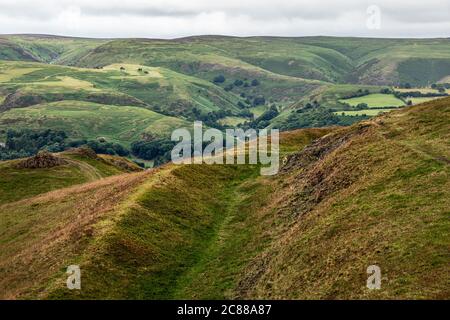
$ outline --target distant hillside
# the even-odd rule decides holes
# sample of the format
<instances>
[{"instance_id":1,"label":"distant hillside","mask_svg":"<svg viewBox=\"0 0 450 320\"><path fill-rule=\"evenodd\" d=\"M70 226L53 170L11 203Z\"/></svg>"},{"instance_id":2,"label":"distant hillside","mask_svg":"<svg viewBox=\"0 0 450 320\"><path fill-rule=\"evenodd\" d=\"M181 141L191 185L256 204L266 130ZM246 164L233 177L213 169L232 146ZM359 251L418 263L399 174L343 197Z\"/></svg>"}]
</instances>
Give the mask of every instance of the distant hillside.
<instances>
[{"instance_id":1,"label":"distant hillside","mask_svg":"<svg viewBox=\"0 0 450 320\"><path fill-rule=\"evenodd\" d=\"M127 299L182 298L236 298L325 299L360 298L394 299L448 298L449 262L450 136L450 99L446 98L396 111L344 128L308 129L282 133L283 165L279 174L273 177L261 177L257 166L241 165L167 165L157 170L115 176L78 186L58 190L28 199L0 206L3 216L0 225L0 298L123 298ZM82 272L82 290L69 291L65 287L65 268L72 264L80 265ZM381 290L369 291L366 287L368 265L379 265L383 277Z\"/></svg>"},{"instance_id":2,"label":"distant hillside","mask_svg":"<svg viewBox=\"0 0 450 320\"><path fill-rule=\"evenodd\" d=\"M0 39L0 113L13 109L61 101L93 102L109 106L134 106L151 110L159 114L189 121L201 120L211 127L222 129L229 127L257 128L274 127L284 130L335 125L348 125L394 108L448 95L450 71L450 45L448 39L392 39L313 37L248 37L200 36L169 40L155 39L95 39L75 38L46 35L2 35ZM364 97L370 94L384 94L377 103L379 110L372 110ZM360 98L360 106L345 102L354 97Z\"/></svg>"},{"instance_id":3,"label":"distant hillside","mask_svg":"<svg viewBox=\"0 0 450 320\"><path fill-rule=\"evenodd\" d=\"M439 81L450 73L449 39L382 39L360 38L310 37L291 38L275 37L249 37L245 38L214 36L202 36L168 40L132 39L119 39L103 40L47 36L17 35L15 36L1 36L0 51L6 60L38 61L89 67L102 66L118 62L144 64L150 66L161 66L180 72L205 78L214 70L230 74L237 69L246 74L263 74L268 72L300 78L337 82L349 81L362 84L381 85L391 85L409 81L413 85L426 85ZM417 70L426 70L425 74L421 73Z\"/></svg>"}]
</instances>

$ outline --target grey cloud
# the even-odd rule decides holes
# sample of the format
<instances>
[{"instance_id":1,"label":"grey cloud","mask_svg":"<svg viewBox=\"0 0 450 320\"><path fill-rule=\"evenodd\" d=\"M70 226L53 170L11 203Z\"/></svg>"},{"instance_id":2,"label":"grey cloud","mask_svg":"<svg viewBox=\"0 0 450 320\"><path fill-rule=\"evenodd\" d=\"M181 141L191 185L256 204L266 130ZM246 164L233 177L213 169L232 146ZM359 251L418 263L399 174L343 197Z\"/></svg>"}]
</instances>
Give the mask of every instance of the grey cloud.
<instances>
[{"instance_id":1,"label":"grey cloud","mask_svg":"<svg viewBox=\"0 0 450 320\"><path fill-rule=\"evenodd\" d=\"M0 0L0 33L47 33L99 37L174 37L190 35L218 33L229 35L282 35L291 36L314 35L344 35L389 37L414 36L413 31L419 36L449 36L448 22L449 1L433 0L404 0L400 1L384 0L318 0L314 1L298 0L230 0L222 2L207 0L88 0L36 0L32 2L24 0ZM370 31L365 28L366 8L372 4L380 7L382 16L382 28L378 31Z\"/></svg>"}]
</instances>

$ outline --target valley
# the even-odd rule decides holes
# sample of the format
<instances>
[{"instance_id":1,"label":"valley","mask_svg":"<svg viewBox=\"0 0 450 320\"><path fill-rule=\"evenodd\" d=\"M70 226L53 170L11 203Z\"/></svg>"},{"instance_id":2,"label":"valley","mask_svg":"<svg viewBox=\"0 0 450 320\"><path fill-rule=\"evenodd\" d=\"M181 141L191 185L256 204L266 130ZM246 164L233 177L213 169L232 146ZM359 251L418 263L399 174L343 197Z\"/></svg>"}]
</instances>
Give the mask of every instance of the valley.
<instances>
[{"instance_id":1,"label":"valley","mask_svg":"<svg viewBox=\"0 0 450 320\"><path fill-rule=\"evenodd\" d=\"M449 299L450 117L450 44L448 39L396 39L317 37L251 37L197 36L174 39L95 39L37 35L0 35L0 299L441 299ZM204 129L280 129L280 171L274 176L260 176L261 165L175 164L171 162L172 134L175 129L192 129L194 121L202 121ZM379 265L382 275L382 290L367 290L367 266ZM67 266L76 264L82 271L81 290L67 290Z\"/></svg>"}]
</instances>

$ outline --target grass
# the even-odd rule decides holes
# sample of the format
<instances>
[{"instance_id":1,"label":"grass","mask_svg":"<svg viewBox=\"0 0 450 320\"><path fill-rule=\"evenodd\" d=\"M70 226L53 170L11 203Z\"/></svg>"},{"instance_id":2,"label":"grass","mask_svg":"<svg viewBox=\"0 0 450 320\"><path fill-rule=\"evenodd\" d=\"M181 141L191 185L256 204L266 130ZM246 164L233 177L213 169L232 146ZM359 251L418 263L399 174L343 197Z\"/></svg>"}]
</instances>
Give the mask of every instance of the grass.
<instances>
[{"instance_id":1,"label":"grass","mask_svg":"<svg viewBox=\"0 0 450 320\"><path fill-rule=\"evenodd\" d=\"M13 109L0 114L0 128L5 130L11 127L12 122L16 129L23 128L47 128L66 131L71 138L97 139L103 137L110 141L122 144L129 147L131 142L139 140L143 134L150 134L154 136L169 136L173 129L183 127L187 125L183 120L162 115L146 109L137 107L105 105L78 101L61 101L25 108Z\"/></svg>"},{"instance_id":2,"label":"grass","mask_svg":"<svg viewBox=\"0 0 450 320\"><path fill-rule=\"evenodd\" d=\"M369 108L390 107L399 107L404 105L404 102L391 94L383 94L376 93L370 94L365 96L347 99L341 99L340 102L347 103L352 106L356 106L361 103L367 104Z\"/></svg>"},{"instance_id":3,"label":"grass","mask_svg":"<svg viewBox=\"0 0 450 320\"><path fill-rule=\"evenodd\" d=\"M255 118L259 117L260 116L267 110L267 106L263 105L259 105L259 106L249 108L250 112L252 112Z\"/></svg>"},{"instance_id":4,"label":"grass","mask_svg":"<svg viewBox=\"0 0 450 320\"><path fill-rule=\"evenodd\" d=\"M88 157L67 152L59 155L70 162L68 164L51 168L35 169L21 169L14 167L20 160L4 161L0 162L0 203L4 204L28 198L54 190L88 182L113 175L116 175L127 171L109 162L103 161L100 159L92 159Z\"/></svg>"},{"instance_id":5,"label":"grass","mask_svg":"<svg viewBox=\"0 0 450 320\"><path fill-rule=\"evenodd\" d=\"M219 123L223 125L233 126L237 126L239 124L244 123L244 122L249 120L249 119L241 117L226 117L224 118L219 120Z\"/></svg>"},{"instance_id":6,"label":"grass","mask_svg":"<svg viewBox=\"0 0 450 320\"><path fill-rule=\"evenodd\" d=\"M389 112L396 109L376 109L372 108L374 109L366 109L351 111L343 111L335 112L333 113L337 115L354 116L360 116L364 115L369 116L375 116L381 113Z\"/></svg>"},{"instance_id":7,"label":"grass","mask_svg":"<svg viewBox=\"0 0 450 320\"><path fill-rule=\"evenodd\" d=\"M413 105L419 104L430 101L441 98L442 97L420 97L414 98L416 97L407 98L412 102Z\"/></svg>"}]
</instances>

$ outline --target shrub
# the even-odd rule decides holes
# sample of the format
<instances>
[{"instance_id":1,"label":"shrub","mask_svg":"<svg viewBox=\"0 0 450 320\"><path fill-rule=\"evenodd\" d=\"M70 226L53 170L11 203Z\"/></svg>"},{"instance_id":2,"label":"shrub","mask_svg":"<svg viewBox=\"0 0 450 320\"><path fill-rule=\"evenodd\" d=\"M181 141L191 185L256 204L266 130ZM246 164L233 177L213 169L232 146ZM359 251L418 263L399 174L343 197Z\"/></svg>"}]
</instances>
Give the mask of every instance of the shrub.
<instances>
[{"instance_id":1,"label":"shrub","mask_svg":"<svg viewBox=\"0 0 450 320\"><path fill-rule=\"evenodd\" d=\"M219 75L215 77L214 76L213 82L216 83L224 83L226 79L225 78L223 75Z\"/></svg>"}]
</instances>

